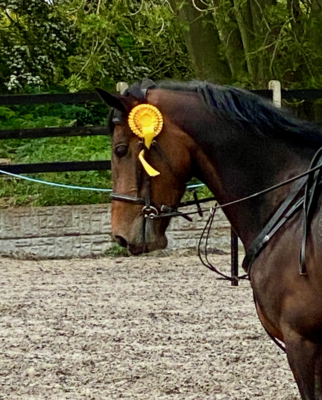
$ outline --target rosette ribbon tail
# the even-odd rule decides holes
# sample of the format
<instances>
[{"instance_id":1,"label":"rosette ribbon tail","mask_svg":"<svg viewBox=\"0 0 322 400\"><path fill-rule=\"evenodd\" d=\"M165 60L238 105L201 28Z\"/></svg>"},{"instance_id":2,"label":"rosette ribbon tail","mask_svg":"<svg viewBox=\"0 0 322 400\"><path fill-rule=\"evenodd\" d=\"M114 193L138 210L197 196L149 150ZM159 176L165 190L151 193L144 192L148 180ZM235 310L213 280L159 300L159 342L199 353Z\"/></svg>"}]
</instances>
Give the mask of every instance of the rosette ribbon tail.
<instances>
[{"instance_id":1,"label":"rosette ribbon tail","mask_svg":"<svg viewBox=\"0 0 322 400\"><path fill-rule=\"evenodd\" d=\"M160 175L160 172L159 172L152 167L144 158L144 148L139 154L138 159L139 157L140 162L141 162L143 167L149 176L154 177Z\"/></svg>"},{"instance_id":2,"label":"rosette ribbon tail","mask_svg":"<svg viewBox=\"0 0 322 400\"><path fill-rule=\"evenodd\" d=\"M147 126L149 127L144 126L142 127L142 131L143 133L145 146L149 149L150 149L151 144L153 140L153 139L156 135L155 136L154 126Z\"/></svg>"}]
</instances>

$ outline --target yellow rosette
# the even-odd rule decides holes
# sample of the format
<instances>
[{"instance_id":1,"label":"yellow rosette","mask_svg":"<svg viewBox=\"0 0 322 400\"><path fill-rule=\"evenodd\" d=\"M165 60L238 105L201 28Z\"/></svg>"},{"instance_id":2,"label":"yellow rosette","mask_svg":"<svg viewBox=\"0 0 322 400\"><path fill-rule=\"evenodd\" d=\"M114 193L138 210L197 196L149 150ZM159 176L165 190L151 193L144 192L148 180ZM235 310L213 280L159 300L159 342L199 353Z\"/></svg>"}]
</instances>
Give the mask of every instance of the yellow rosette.
<instances>
[{"instance_id":1,"label":"yellow rosette","mask_svg":"<svg viewBox=\"0 0 322 400\"><path fill-rule=\"evenodd\" d=\"M161 112L154 106L149 104L140 104L132 109L129 115L128 120L129 125L132 132L144 140L145 146L149 149L154 138L156 136L161 132L163 124L163 120ZM160 173L147 163L144 157L144 150L142 150L139 155L139 158L142 164L148 175L153 177L159 175Z\"/></svg>"}]
</instances>

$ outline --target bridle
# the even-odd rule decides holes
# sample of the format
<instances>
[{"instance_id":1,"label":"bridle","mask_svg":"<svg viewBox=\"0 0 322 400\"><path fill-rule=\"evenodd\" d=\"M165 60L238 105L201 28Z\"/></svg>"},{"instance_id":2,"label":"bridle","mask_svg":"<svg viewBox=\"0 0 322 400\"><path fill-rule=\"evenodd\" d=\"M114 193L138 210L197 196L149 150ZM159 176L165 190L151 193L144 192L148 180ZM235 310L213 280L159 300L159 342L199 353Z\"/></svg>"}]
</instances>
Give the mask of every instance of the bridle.
<instances>
[{"instance_id":1,"label":"bridle","mask_svg":"<svg viewBox=\"0 0 322 400\"><path fill-rule=\"evenodd\" d=\"M179 211L179 208L195 205L197 206L197 211L200 216L204 216L200 204L209 201L215 200L215 197L210 197L206 199L199 200L196 191L193 192L194 200L182 202L175 208L164 204L157 206L152 204L151 199L151 182L152 178L145 172L141 165L137 165L137 186L140 192L142 188L142 180L145 185L145 196L143 197L134 196L112 192L110 195L113 201L120 201L143 206L141 211L144 218L152 220L159 218L170 218L176 216L180 216L191 222L192 222L192 218L186 213ZM180 180L174 168L159 144L156 140L153 140L151 147L168 166L172 174L179 180ZM109 119L112 124L119 123L124 123L123 113L117 110L113 110L109 117ZM136 94L142 103L147 103L147 90L153 86L153 85L145 89L141 89ZM140 150L144 148L148 153L152 150L147 149L144 144L144 141L139 140L138 144Z\"/></svg>"},{"instance_id":2,"label":"bridle","mask_svg":"<svg viewBox=\"0 0 322 400\"><path fill-rule=\"evenodd\" d=\"M110 195L113 201L121 201L133 204L143 205L141 212L144 218L147 219L153 220L161 218L170 218L176 216L180 216L191 222L192 222L192 218L186 213L179 211L179 208L196 205L198 214L202 217L203 213L200 204L214 200L215 200L215 197L211 197L204 199L198 199L196 191L193 192L194 200L182 202L175 208L169 206L164 204L160 206L153 205L151 201L151 182L152 178L146 173L140 165L136 168L142 172L137 175L137 186L140 190L142 187L142 180L145 184L145 197L134 196L112 192ZM154 140L152 143L152 148L155 149L162 159L169 167L171 172L176 176L176 174L168 159L159 144ZM143 142L139 140L139 146L144 146Z\"/></svg>"}]
</instances>

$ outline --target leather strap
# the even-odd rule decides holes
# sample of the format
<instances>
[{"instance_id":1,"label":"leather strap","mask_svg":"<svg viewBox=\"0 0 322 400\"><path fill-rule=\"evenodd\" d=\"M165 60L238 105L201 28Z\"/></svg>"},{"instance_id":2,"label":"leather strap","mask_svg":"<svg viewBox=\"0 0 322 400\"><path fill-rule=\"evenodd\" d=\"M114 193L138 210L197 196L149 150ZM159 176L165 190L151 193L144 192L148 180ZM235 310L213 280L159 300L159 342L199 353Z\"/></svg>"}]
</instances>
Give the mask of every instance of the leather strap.
<instances>
[{"instance_id":1,"label":"leather strap","mask_svg":"<svg viewBox=\"0 0 322 400\"><path fill-rule=\"evenodd\" d=\"M110 196L112 199L112 200L116 200L126 202L132 203L145 205L145 199L128 195L115 193L116 192L112 192L111 191Z\"/></svg>"},{"instance_id":2,"label":"leather strap","mask_svg":"<svg viewBox=\"0 0 322 400\"><path fill-rule=\"evenodd\" d=\"M273 234L275 234L279 228L283 225L286 220L286 216L282 218L284 213L286 212L288 208L295 199L307 181L307 177L306 176L297 181L293 185L287 198L277 210L273 216L268 223L252 243L246 254L242 264L243 269L248 273L252 264L255 260L262 249L266 246ZM299 206L297 204L297 209ZM278 229L273 229L276 227Z\"/></svg>"},{"instance_id":3,"label":"leather strap","mask_svg":"<svg viewBox=\"0 0 322 400\"><path fill-rule=\"evenodd\" d=\"M306 247L308 232L315 208L316 202L319 196L320 192L318 189L319 185L321 182L321 176L322 172L320 168L318 170L309 174L305 190L303 205L303 210L302 214L303 222L303 234L301 246L300 259L300 275L306 275L307 271L306 266ZM310 165L310 169L322 163L321 157L322 149L321 147L314 156Z\"/></svg>"}]
</instances>

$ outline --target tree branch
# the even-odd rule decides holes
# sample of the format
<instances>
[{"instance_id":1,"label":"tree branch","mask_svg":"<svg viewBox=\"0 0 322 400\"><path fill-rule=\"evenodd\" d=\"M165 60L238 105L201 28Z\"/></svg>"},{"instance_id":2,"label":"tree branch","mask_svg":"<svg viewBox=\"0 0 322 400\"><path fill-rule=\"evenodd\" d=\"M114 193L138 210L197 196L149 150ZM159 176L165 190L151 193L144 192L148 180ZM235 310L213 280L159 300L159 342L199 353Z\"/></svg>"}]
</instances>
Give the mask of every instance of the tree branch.
<instances>
[{"instance_id":1,"label":"tree branch","mask_svg":"<svg viewBox=\"0 0 322 400\"><path fill-rule=\"evenodd\" d=\"M6 9L2 9L3 11L11 22L16 25L17 25L17 22L13 20L9 13L8 13Z\"/></svg>"}]
</instances>

